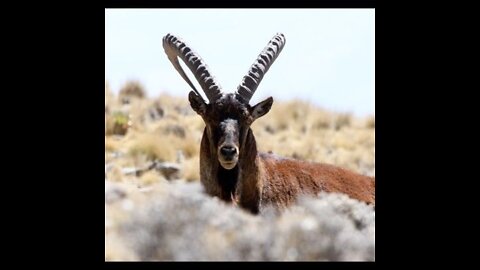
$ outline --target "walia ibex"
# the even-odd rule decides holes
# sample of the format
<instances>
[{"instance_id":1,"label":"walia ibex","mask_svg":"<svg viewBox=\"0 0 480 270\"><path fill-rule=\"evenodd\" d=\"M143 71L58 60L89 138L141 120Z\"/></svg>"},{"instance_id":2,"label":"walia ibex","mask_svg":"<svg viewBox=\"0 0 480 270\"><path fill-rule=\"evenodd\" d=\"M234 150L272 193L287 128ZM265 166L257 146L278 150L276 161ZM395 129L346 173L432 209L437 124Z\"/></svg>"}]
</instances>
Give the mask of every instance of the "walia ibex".
<instances>
[{"instance_id":1,"label":"walia ibex","mask_svg":"<svg viewBox=\"0 0 480 270\"><path fill-rule=\"evenodd\" d=\"M255 120L269 112L273 102L272 96L253 106L249 105L250 100L264 76L283 48L286 42L284 35L279 33L274 36L257 58L235 93L222 93L221 87L210 73L206 63L186 43L174 35L168 34L163 38L163 47L172 64L193 90L189 94L190 105L203 119L206 125L201 142L200 153L200 172L201 181L207 193L228 202L232 202L257 214L264 206L271 205L281 209L293 203L300 194L316 194L322 191L344 193L355 199L375 205L375 179L352 172L335 166L278 157L272 154L261 153L257 151L256 141L250 126ZM180 65L177 57L181 58L194 75L209 101L205 102Z\"/></svg>"}]
</instances>

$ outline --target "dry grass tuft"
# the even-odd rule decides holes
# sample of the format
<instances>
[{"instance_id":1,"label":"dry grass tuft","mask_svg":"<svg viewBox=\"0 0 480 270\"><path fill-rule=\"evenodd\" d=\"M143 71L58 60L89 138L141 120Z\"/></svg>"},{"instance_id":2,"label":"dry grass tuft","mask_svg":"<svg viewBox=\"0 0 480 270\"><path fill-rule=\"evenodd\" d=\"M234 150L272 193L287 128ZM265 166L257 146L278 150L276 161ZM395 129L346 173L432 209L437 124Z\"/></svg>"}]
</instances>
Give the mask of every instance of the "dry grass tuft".
<instances>
[{"instance_id":1,"label":"dry grass tuft","mask_svg":"<svg viewBox=\"0 0 480 270\"><path fill-rule=\"evenodd\" d=\"M167 136L156 136L150 133L146 133L144 134L140 134L136 140L130 142L128 153L134 158L140 156L146 156L148 160L155 160L173 162L176 160L176 152L177 150L176 145L172 144L172 139Z\"/></svg>"},{"instance_id":2,"label":"dry grass tuft","mask_svg":"<svg viewBox=\"0 0 480 270\"><path fill-rule=\"evenodd\" d=\"M166 181L165 177L154 170L152 170L146 172L139 177L139 185L142 186L147 186L159 183L159 182Z\"/></svg>"},{"instance_id":3,"label":"dry grass tuft","mask_svg":"<svg viewBox=\"0 0 480 270\"><path fill-rule=\"evenodd\" d=\"M349 127L352 121L351 118L352 118L351 114L347 113L338 114L334 121L334 126L335 130L339 130L343 128L344 127Z\"/></svg>"},{"instance_id":4,"label":"dry grass tuft","mask_svg":"<svg viewBox=\"0 0 480 270\"><path fill-rule=\"evenodd\" d=\"M376 117L372 116L370 117L369 117L366 123L366 127L369 128L374 129L375 127L375 118Z\"/></svg>"},{"instance_id":5,"label":"dry grass tuft","mask_svg":"<svg viewBox=\"0 0 480 270\"><path fill-rule=\"evenodd\" d=\"M193 157L185 160L183 168L183 178L188 181L199 181L200 177L199 159L198 155Z\"/></svg>"},{"instance_id":6,"label":"dry grass tuft","mask_svg":"<svg viewBox=\"0 0 480 270\"><path fill-rule=\"evenodd\" d=\"M144 86L138 81L132 80L134 81L127 81L122 87L119 93L119 97L121 102L124 104L129 104L133 98L143 99L146 96Z\"/></svg>"}]
</instances>

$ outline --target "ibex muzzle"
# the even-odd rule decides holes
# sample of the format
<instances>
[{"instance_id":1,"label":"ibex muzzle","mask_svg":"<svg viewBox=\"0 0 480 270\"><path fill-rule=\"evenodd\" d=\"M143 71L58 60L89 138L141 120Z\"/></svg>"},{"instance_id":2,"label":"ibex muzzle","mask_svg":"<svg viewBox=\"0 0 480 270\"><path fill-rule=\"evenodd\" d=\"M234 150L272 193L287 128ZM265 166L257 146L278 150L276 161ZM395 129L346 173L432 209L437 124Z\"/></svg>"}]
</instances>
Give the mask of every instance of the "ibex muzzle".
<instances>
[{"instance_id":1,"label":"ibex muzzle","mask_svg":"<svg viewBox=\"0 0 480 270\"><path fill-rule=\"evenodd\" d=\"M239 128L238 121L230 118L221 122L219 126L220 137L218 149L218 159L222 167L228 170L233 169L237 165L239 154Z\"/></svg>"}]
</instances>

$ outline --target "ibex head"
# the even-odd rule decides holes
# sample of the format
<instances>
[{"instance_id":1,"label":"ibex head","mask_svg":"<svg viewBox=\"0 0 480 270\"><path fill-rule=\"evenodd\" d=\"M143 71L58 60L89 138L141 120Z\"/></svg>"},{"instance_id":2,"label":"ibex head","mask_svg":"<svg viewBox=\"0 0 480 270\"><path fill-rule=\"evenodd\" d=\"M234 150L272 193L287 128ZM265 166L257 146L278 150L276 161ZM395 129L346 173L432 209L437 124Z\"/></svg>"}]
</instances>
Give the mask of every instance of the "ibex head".
<instances>
[{"instance_id":1,"label":"ibex head","mask_svg":"<svg viewBox=\"0 0 480 270\"><path fill-rule=\"evenodd\" d=\"M200 115L206 124L206 130L210 144L214 147L218 160L222 167L228 170L232 169L237 165L239 157L245 143L245 139L252 123L260 117L268 113L273 103L272 96L253 106L248 105L250 100L265 74L273 63L285 45L285 38L283 34L276 34L260 54L240 84L235 93L223 94L221 88L209 71L207 66L198 54L196 53L180 39L168 33L163 39L163 47L169 59L180 74L193 90L189 94L189 101L192 109ZM189 79L180 65L177 57L181 58L194 75L209 100L209 104L205 102L200 94Z\"/></svg>"}]
</instances>

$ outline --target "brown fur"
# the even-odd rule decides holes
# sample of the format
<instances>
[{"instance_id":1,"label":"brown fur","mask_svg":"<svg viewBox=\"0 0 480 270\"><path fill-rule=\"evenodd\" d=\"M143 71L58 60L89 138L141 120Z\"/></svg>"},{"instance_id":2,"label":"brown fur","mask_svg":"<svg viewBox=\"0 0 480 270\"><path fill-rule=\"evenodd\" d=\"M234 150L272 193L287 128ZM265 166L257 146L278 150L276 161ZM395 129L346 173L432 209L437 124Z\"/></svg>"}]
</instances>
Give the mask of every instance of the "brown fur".
<instances>
[{"instance_id":1,"label":"brown fur","mask_svg":"<svg viewBox=\"0 0 480 270\"><path fill-rule=\"evenodd\" d=\"M256 214L265 206L272 205L280 209L285 208L295 202L299 195L306 194L315 195L322 191L329 192L338 192L346 194L352 198L375 205L375 178L365 176L331 165L314 163L282 158L270 154L258 153L254 136L250 127L241 145L240 156L238 164L233 170L224 170L218 162L216 149L209 141L206 128L202 139L200 152L201 180L207 192L213 196L217 196L223 200L231 202L233 197L240 206Z\"/></svg>"},{"instance_id":2,"label":"brown fur","mask_svg":"<svg viewBox=\"0 0 480 270\"><path fill-rule=\"evenodd\" d=\"M265 173L263 179L265 188L263 190L262 203L267 204L274 204L278 207L285 207L293 203L299 194L308 194L315 195L322 191L327 192L337 192L346 194L355 199L371 204L375 204L375 178L364 176L341 168L326 164L319 164L288 159L279 159L270 155L263 155L261 154L259 158L264 167Z\"/></svg>"}]
</instances>

